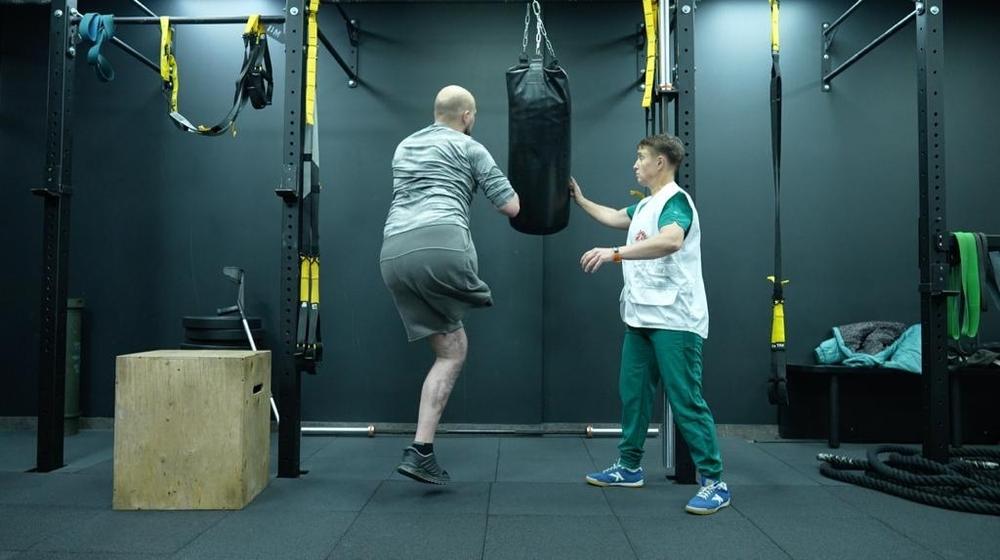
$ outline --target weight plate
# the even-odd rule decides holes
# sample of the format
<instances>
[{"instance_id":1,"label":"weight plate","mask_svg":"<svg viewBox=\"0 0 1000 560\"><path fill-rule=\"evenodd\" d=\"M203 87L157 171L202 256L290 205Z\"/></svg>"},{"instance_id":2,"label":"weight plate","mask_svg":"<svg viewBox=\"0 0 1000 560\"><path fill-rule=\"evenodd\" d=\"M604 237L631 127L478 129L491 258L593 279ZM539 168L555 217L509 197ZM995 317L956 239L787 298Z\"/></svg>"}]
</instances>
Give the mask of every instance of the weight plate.
<instances>
[{"instance_id":1,"label":"weight plate","mask_svg":"<svg viewBox=\"0 0 1000 560\"><path fill-rule=\"evenodd\" d=\"M185 338L194 341L221 341L246 342L246 332L242 329L220 329L212 330L202 329L198 330L190 329L185 329ZM264 331L261 329L256 329L251 331L255 341L259 341L263 339Z\"/></svg>"},{"instance_id":2,"label":"weight plate","mask_svg":"<svg viewBox=\"0 0 1000 560\"><path fill-rule=\"evenodd\" d=\"M237 345L230 346L226 345L198 344L185 342L180 345L181 349L198 350L248 350L250 349L248 345L239 346ZM261 349L259 345L257 349Z\"/></svg>"},{"instance_id":3,"label":"weight plate","mask_svg":"<svg viewBox=\"0 0 1000 560\"><path fill-rule=\"evenodd\" d=\"M228 315L224 316L189 316L183 317L182 323L185 328L192 329L242 329L242 321L240 317L235 315ZM250 329L260 329L262 325L261 317L248 317L247 319Z\"/></svg>"}]
</instances>

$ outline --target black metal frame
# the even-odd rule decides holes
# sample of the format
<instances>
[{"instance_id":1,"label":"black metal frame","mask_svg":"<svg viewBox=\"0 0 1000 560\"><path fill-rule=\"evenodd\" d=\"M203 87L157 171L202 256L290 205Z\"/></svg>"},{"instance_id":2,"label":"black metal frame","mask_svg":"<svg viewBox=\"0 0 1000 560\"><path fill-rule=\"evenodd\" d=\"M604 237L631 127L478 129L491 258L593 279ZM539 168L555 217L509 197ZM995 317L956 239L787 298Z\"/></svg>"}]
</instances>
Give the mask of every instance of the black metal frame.
<instances>
[{"instance_id":1,"label":"black metal frame","mask_svg":"<svg viewBox=\"0 0 1000 560\"><path fill-rule=\"evenodd\" d=\"M950 406L946 309L949 259L952 250L946 220L946 195L943 88L944 84L943 0L933 0L929 2L916 2L913 11L831 72L828 51L834 30L861 4L860 0L832 24L823 24L822 90L830 91L830 81L906 25L912 19L916 21L919 167L918 187L920 203L918 238L922 340L922 364L924 388L923 409L925 420L922 455L932 460L945 461L949 459L950 429ZM992 245L997 236L990 236Z\"/></svg>"},{"instance_id":2,"label":"black metal frame","mask_svg":"<svg viewBox=\"0 0 1000 560\"><path fill-rule=\"evenodd\" d=\"M685 144L686 156L677 174L676 181L695 199L695 63L695 0L675 1L672 6L673 14L670 24L675 66L673 80L666 80L673 85L673 89L665 90L654 84L653 102L645 115L646 135L666 132L669 128L667 120L668 105L673 103L674 115L674 133ZM669 477L682 484L693 484L697 482L696 471L687 445L675 423L672 436L667 433L666 427L670 424L672 416L668 402L664 399L663 458L664 466L669 467L671 450L673 454L674 472ZM645 69L645 24L638 24L636 42L639 91L644 91ZM657 78L653 84L664 82L661 76ZM670 449L671 441L675 447Z\"/></svg>"},{"instance_id":3,"label":"black metal frame","mask_svg":"<svg viewBox=\"0 0 1000 560\"><path fill-rule=\"evenodd\" d=\"M285 82L285 110L283 146L287 143L283 158L284 164L283 181L276 191L282 202L280 307L278 333L280 340L278 350L273 356L272 368L276 375L281 418L278 427L278 477L293 478L300 476L301 390L301 374L308 365L297 357L296 329L298 324L301 229L303 217L303 171L305 120L304 109L306 51L305 45L307 36L305 0L287 0L286 13L298 12L296 17L289 16L285 24L284 36L286 41ZM301 38L293 44L293 37Z\"/></svg>"},{"instance_id":4,"label":"black metal frame","mask_svg":"<svg viewBox=\"0 0 1000 560\"><path fill-rule=\"evenodd\" d=\"M919 246L922 341L922 368L924 379L924 395L923 404L926 421L922 453L926 458L939 461L948 461L950 440L949 377L947 357L946 284L949 268L949 246L944 242L947 237L943 88L944 84L943 0L935 0L929 8L918 2L916 19L919 161L919 189L920 201Z\"/></svg>"},{"instance_id":5,"label":"black metal frame","mask_svg":"<svg viewBox=\"0 0 1000 560\"><path fill-rule=\"evenodd\" d=\"M42 287L40 317L38 434L35 472L49 472L64 466L63 416L65 392L66 312L68 285L70 205L72 169L72 117L76 27L80 18L76 10L77 0L53 0L50 10L49 65L47 109L45 186L31 191L44 199ZM304 220L316 220L315 211L306 216L307 209L301 204L304 187L303 163L308 155L303 137L304 131L306 20L305 0L287 0L285 15L262 16L262 23L284 23L286 47L285 90L284 170L282 184L275 190L282 200L281 303L279 333L281 343L273 356L282 418L279 430L279 477L299 476L301 410L300 375L315 369L315 364L296 355L295 327L298 313L300 229ZM200 24L245 23L246 16L171 18L171 24ZM115 24L159 24L159 19L141 3L133 2L150 17L115 17ZM123 51L159 72L157 65L123 42L113 42Z\"/></svg>"},{"instance_id":6,"label":"black metal frame","mask_svg":"<svg viewBox=\"0 0 1000 560\"><path fill-rule=\"evenodd\" d=\"M677 182L686 189L689 195L694 199L696 194L696 178L695 95L695 20L696 4L695 0L677 0L674 15L674 31L676 74L673 81L675 91L662 93L673 98L674 106L674 120L676 136L682 141L685 147L686 155L678 172ZM675 425L675 470L673 478L676 482L684 484L695 484L697 480L695 469L688 446ZM661 108L661 118L667 112Z\"/></svg>"},{"instance_id":7,"label":"black metal frame","mask_svg":"<svg viewBox=\"0 0 1000 560\"><path fill-rule=\"evenodd\" d=\"M31 191L44 199L42 281L40 316L39 391L36 461L35 472L48 472L63 467L63 455L65 388L66 325L68 282L69 240L72 163L73 86L75 49L73 41L76 26L70 15L76 4L76 0L53 0L50 10L49 53L47 111L45 186Z\"/></svg>"}]
</instances>

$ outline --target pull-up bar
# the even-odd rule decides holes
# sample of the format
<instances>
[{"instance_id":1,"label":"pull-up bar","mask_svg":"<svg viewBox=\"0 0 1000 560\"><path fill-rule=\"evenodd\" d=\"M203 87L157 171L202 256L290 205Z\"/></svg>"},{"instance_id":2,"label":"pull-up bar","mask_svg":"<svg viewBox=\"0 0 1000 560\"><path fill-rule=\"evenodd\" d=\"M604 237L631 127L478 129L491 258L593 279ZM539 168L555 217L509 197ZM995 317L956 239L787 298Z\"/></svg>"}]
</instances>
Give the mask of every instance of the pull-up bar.
<instances>
[{"instance_id":1,"label":"pull-up bar","mask_svg":"<svg viewBox=\"0 0 1000 560\"><path fill-rule=\"evenodd\" d=\"M247 21L247 16L211 16L207 17L171 17L169 20L171 25L226 24L245 24ZM113 20L116 25L160 25L161 19L157 17L133 16L115 16ZM274 23L284 23L286 18L284 15L262 15L260 18L261 23L267 24ZM82 18L74 17L72 22L77 23Z\"/></svg>"}]
</instances>

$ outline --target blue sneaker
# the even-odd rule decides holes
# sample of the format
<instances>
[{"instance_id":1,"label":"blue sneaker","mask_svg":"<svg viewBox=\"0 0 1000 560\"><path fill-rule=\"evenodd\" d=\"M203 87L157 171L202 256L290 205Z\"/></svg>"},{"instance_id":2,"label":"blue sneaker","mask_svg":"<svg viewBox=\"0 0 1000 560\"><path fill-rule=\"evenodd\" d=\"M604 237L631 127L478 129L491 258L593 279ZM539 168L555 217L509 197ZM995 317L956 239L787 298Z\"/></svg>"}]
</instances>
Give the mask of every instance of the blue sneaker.
<instances>
[{"instance_id":1,"label":"blue sneaker","mask_svg":"<svg viewBox=\"0 0 1000 560\"><path fill-rule=\"evenodd\" d=\"M700 515L707 515L715 513L721 509L730 505L731 499L731 495L725 482L705 478L701 480L702 486L696 495L690 500L685 508L687 512Z\"/></svg>"},{"instance_id":2,"label":"blue sneaker","mask_svg":"<svg viewBox=\"0 0 1000 560\"><path fill-rule=\"evenodd\" d=\"M617 486L620 487L642 487L644 484L644 477L642 467L632 470L625 467L616 461L611 467L607 468L602 471L588 474L585 478L588 484L603 487Z\"/></svg>"}]
</instances>

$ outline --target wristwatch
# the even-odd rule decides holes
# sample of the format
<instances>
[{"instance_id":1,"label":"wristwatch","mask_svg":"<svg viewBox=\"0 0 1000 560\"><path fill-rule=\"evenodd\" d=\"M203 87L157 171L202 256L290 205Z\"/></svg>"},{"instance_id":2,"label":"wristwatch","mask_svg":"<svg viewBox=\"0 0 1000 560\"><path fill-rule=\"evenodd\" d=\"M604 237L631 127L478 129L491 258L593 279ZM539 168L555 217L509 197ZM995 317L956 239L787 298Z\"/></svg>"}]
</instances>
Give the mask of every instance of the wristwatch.
<instances>
[{"instance_id":1,"label":"wristwatch","mask_svg":"<svg viewBox=\"0 0 1000 560\"><path fill-rule=\"evenodd\" d=\"M620 252L620 248L616 246L612 248L613 250L613 259L612 257L613 262L619 263L623 261L622 256Z\"/></svg>"}]
</instances>

